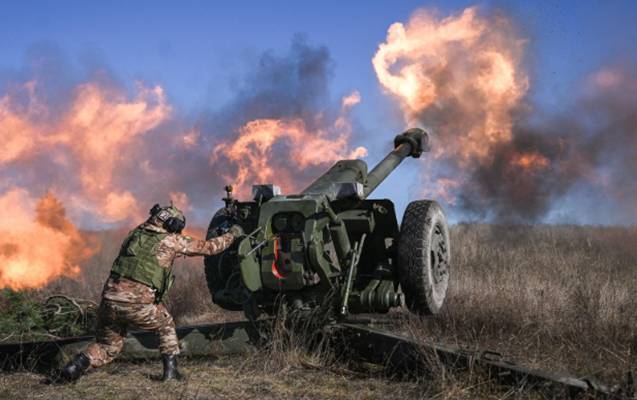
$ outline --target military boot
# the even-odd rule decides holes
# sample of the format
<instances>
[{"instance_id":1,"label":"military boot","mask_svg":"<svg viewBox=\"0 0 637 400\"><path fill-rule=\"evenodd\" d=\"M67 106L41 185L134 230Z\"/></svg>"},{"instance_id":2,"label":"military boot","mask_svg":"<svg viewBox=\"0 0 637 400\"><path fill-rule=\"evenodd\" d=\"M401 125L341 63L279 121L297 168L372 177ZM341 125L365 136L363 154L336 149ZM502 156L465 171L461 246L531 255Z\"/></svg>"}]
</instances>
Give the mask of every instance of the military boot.
<instances>
[{"instance_id":1,"label":"military boot","mask_svg":"<svg viewBox=\"0 0 637 400\"><path fill-rule=\"evenodd\" d=\"M79 353L69 362L65 365L61 371L61 376L63 380L68 381L74 381L78 379L87 371L90 366L90 360L87 355L83 353Z\"/></svg>"},{"instance_id":2,"label":"military boot","mask_svg":"<svg viewBox=\"0 0 637 400\"><path fill-rule=\"evenodd\" d=\"M163 374L160 381L165 381L173 379L177 380L181 380L183 378L182 374L178 371L177 366L177 357L174 355L162 355L163 369Z\"/></svg>"}]
</instances>

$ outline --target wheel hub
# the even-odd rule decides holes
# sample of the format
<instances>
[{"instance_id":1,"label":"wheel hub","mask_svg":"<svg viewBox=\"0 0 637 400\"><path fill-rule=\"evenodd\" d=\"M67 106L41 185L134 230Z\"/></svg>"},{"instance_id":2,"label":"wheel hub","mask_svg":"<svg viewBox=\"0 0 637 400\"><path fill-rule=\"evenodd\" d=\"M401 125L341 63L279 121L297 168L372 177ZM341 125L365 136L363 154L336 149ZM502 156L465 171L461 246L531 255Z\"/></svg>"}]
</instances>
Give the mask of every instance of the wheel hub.
<instances>
[{"instance_id":1,"label":"wheel hub","mask_svg":"<svg viewBox=\"0 0 637 400\"><path fill-rule=\"evenodd\" d=\"M448 248L442 228L438 223L434 228L431 243L430 255L433 279L436 285L444 281L448 273L448 254L449 256Z\"/></svg>"}]
</instances>

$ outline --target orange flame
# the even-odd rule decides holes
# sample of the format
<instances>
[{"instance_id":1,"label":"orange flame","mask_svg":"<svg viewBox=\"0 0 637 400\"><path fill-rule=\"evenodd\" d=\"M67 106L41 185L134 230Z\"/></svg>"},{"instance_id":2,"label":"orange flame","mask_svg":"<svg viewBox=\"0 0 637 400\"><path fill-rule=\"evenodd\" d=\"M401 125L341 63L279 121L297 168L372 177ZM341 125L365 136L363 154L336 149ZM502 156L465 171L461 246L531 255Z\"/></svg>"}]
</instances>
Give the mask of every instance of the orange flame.
<instances>
[{"instance_id":1,"label":"orange flame","mask_svg":"<svg viewBox=\"0 0 637 400\"><path fill-rule=\"evenodd\" d=\"M367 152L363 146L348 151L348 146L351 130L345 113L361 99L357 91L342 100L342 115L337 118L332 127L315 129L309 129L302 119L260 119L249 122L239 129L238 136L222 142L214 148L211 159L211 163L220 164L226 160L236 169L232 172L220 171L221 175L229 182L233 182L237 189L237 195L242 198L248 194L251 184L272 183L278 185L286 192L299 189L298 172L312 166L322 165L344 158L356 158L366 156ZM287 145L289 153L284 154L276 149L277 145Z\"/></svg>"},{"instance_id":2,"label":"orange flame","mask_svg":"<svg viewBox=\"0 0 637 400\"><path fill-rule=\"evenodd\" d=\"M456 115L457 121L438 127L437 133L446 146L436 151L454 154L466 160L475 157L484 157L489 147L495 143L511 140L511 111L518 105L528 88L528 78L521 70L522 47L524 42L511 34L511 27L508 21L502 17L488 19L478 16L476 7L466 8L460 15L454 15L438 20L432 12L425 10L415 11L407 25L395 23L390 26L386 41L380 45L372 61L379 81L384 89L398 100L408 125L416 122L426 110L441 107L452 102L462 110L462 115ZM456 134L455 129L463 129L462 140L456 143L446 143L444 136Z\"/></svg>"},{"instance_id":3,"label":"orange flame","mask_svg":"<svg viewBox=\"0 0 637 400\"><path fill-rule=\"evenodd\" d=\"M36 82L29 82L14 93L9 93L0 98L0 139L4 144L0 150L0 166L25 170L44 168L65 178L43 183L52 190L37 202L27 188L7 180L0 195L0 287L8 286L15 289L40 287L58 276L75 276L79 270L78 263L94 253L99 244L85 238L66 216L62 202L70 206L74 216L89 215L97 221L109 223L125 220L142 215L136 197L129 189L118 182L118 177L126 174L127 170L143 163L147 156L140 152L137 138L145 134L167 119L171 110L160 87L148 88L138 84L136 97L130 99L120 91L93 83L87 83L77 86L69 106L63 114L52 119L53 112L40 102L36 93Z\"/></svg>"},{"instance_id":4,"label":"orange flame","mask_svg":"<svg viewBox=\"0 0 637 400\"><path fill-rule=\"evenodd\" d=\"M125 165L127 147L132 146L135 137L146 133L167 119L170 112L161 87L150 89L138 85L138 95L133 101L129 101L120 94L109 95L95 85L87 84L79 87L77 91L77 97L69 114L56 134L59 141L66 145L80 165L79 173L83 191L80 198L73 196L72 202L96 213L105 221L110 222L119 221L139 215L140 211L135 198L131 192L124 188L116 187L113 177L116 169Z\"/></svg>"},{"instance_id":5,"label":"orange flame","mask_svg":"<svg viewBox=\"0 0 637 400\"><path fill-rule=\"evenodd\" d=\"M524 153L520 154L516 154L512 157L511 164L518 167L522 168L523 170L535 172L547 168L550 162L547 158L538 153Z\"/></svg>"},{"instance_id":6,"label":"orange flame","mask_svg":"<svg viewBox=\"0 0 637 400\"><path fill-rule=\"evenodd\" d=\"M24 189L12 189L4 194L0 199L0 288L9 287L13 289L35 288L42 287L52 279L61 276L76 276L79 272L79 263L93 255L99 249L99 245L88 236L79 232L77 228L66 218L63 206L53 195L49 193L36 202Z\"/></svg>"},{"instance_id":7,"label":"orange flame","mask_svg":"<svg viewBox=\"0 0 637 400\"><path fill-rule=\"evenodd\" d=\"M59 189L63 197L76 209L87 211L105 222L117 222L140 214L134 195L125 188L117 187L114 177L117 172L135 161L133 149L135 138L146 133L167 119L171 111L160 87L149 89L139 84L137 96L131 102L122 94L91 83L79 85L75 91L75 96L67 113L54 124L38 122L41 118L40 114L49 112L39 104L34 92L35 82L24 85L30 98L28 109L22 110L15 106L12 97L6 94L0 101L0 137L7 145L0 153L0 165L15 162L26 161L35 157L48 157L61 169L72 167L74 176L78 175L80 188L69 192L63 187Z\"/></svg>"},{"instance_id":8,"label":"orange flame","mask_svg":"<svg viewBox=\"0 0 637 400\"><path fill-rule=\"evenodd\" d=\"M439 19L431 10L417 10L406 24L394 23L389 27L386 41L380 45L372 61L378 79L383 89L396 100L408 125L418 123L431 124L435 141L434 156L453 159L458 166L465 170L478 163L487 162L491 147L510 142L512 138L512 111L519 106L529 87L528 78L522 67L524 40L518 38L510 22L503 16L480 16L476 7L471 7L458 14ZM448 189L462 187L461 182L442 179L436 183L439 188L433 191L441 192L452 204L454 200Z\"/></svg>"}]
</instances>

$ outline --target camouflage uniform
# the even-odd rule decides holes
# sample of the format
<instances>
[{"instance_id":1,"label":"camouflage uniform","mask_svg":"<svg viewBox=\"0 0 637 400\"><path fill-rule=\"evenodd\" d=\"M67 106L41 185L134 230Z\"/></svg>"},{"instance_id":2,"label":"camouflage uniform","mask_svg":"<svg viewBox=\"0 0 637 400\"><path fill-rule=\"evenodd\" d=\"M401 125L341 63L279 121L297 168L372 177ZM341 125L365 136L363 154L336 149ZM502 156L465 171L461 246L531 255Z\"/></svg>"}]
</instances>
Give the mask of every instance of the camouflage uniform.
<instances>
[{"instance_id":1,"label":"camouflage uniform","mask_svg":"<svg viewBox=\"0 0 637 400\"><path fill-rule=\"evenodd\" d=\"M162 303L156 304L156 290L144 284L112 274L104 285L101 302L98 312L98 329L95 343L91 344L84 353L89 357L91 367L98 367L109 363L121 352L125 336L128 328L132 328L155 331L159 334L160 343L159 347L161 354L173 356L179 354L179 343L176 335L174 320ZM230 233L205 241L174 233L169 233L159 243L156 253L156 257L160 266L168 269L172 268L173 261L178 255L191 256L213 255L222 252L234 242L234 236ZM152 219L138 227L159 233L168 233L165 229L153 224Z\"/></svg>"}]
</instances>

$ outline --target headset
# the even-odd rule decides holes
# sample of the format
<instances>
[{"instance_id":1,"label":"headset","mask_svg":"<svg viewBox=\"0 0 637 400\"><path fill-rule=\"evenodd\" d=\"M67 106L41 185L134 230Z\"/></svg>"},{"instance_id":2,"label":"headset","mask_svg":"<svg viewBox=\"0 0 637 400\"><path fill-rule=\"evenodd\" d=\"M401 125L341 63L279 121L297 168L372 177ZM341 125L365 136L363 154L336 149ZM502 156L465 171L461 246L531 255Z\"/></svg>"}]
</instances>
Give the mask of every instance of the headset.
<instances>
[{"instance_id":1,"label":"headset","mask_svg":"<svg viewBox=\"0 0 637 400\"><path fill-rule=\"evenodd\" d=\"M186 223L185 216L181 218L174 216L173 213L168 209L174 206L162 207L158 204L156 204L150 209L149 213L151 217L155 217L162 223L162 227L170 233L175 233L180 234L185 227Z\"/></svg>"}]
</instances>

